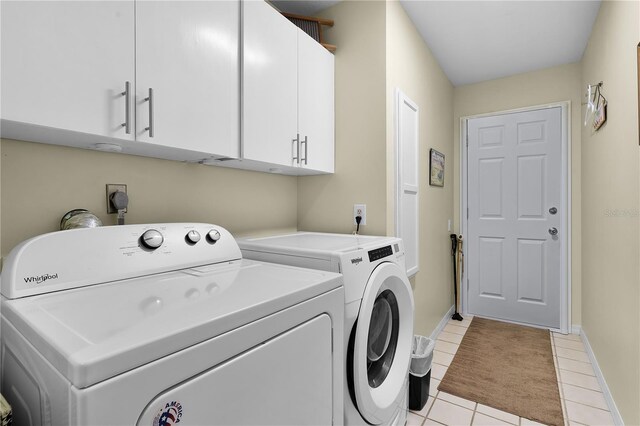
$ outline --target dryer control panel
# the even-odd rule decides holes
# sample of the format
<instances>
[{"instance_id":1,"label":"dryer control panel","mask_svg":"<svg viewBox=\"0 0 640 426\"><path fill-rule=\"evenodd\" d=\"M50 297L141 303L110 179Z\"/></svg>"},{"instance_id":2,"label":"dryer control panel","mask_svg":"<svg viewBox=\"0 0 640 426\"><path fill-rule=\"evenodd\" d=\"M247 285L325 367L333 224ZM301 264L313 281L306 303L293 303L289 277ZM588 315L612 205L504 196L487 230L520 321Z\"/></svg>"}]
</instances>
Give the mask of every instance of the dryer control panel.
<instances>
[{"instance_id":1,"label":"dryer control panel","mask_svg":"<svg viewBox=\"0 0 640 426\"><path fill-rule=\"evenodd\" d=\"M368 251L368 255L370 263L392 255L393 253L392 246L390 245Z\"/></svg>"},{"instance_id":2,"label":"dryer control panel","mask_svg":"<svg viewBox=\"0 0 640 426\"><path fill-rule=\"evenodd\" d=\"M235 239L228 231L218 225L199 223L163 223L76 229L55 232L38 236L23 242L14 248L5 260L1 278L1 294L10 299L158 273L204 265L239 260L242 256Z\"/></svg>"}]
</instances>

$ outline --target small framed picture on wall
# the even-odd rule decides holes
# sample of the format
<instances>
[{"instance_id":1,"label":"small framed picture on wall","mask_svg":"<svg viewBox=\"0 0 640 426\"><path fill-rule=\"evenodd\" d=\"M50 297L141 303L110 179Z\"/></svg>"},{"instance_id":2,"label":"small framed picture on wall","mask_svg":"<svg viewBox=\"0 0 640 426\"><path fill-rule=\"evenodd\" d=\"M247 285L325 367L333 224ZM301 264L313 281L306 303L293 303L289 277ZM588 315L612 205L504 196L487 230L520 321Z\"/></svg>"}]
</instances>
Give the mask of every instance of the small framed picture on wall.
<instances>
[{"instance_id":1,"label":"small framed picture on wall","mask_svg":"<svg viewBox=\"0 0 640 426\"><path fill-rule=\"evenodd\" d=\"M431 186L435 186L444 187L445 160L445 156L441 153L434 149L430 149L430 160L429 164L430 176L429 183Z\"/></svg>"}]
</instances>

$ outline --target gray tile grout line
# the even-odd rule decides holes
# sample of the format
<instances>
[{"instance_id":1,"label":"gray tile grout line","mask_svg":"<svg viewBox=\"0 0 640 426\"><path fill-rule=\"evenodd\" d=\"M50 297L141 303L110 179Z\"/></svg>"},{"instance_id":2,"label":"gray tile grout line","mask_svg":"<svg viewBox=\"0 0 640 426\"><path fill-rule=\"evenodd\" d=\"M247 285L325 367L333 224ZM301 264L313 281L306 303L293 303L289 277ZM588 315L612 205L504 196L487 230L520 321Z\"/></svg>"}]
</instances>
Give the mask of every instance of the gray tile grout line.
<instances>
[{"instance_id":1,"label":"gray tile grout line","mask_svg":"<svg viewBox=\"0 0 640 426\"><path fill-rule=\"evenodd\" d=\"M563 417L564 424L568 426L570 422L569 416L565 401L564 394L564 387L563 389L560 373L560 367L557 354L557 348L555 343L555 339L552 338L552 343L554 355L556 374L557 381L560 400Z\"/></svg>"},{"instance_id":2,"label":"gray tile grout line","mask_svg":"<svg viewBox=\"0 0 640 426\"><path fill-rule=\"evenodd\" d=\"M583 361L574 359L561 356L560 356L556 354L555 356L559 358L566 359L571 361L580 362L584 364L588 364L591 365L591 362L587 361Z\"/></svg>"},{"instance_id":3,"label":"gray tile grout line","mask_svg":"<svg viewBox=\"0 0 640 426\"><path fill-rule=\"evenodd\" d=\"M436 393L434 397L433 396L434 400L433 402L429 408L429 409L425 415L425 422L426 420L433 409L434 406L437 398L437 396L440 391L436 389Z\"/></svg>"},{"instance_id":4,"label":"gray tile grout line","mask_svg":"<svg viewBox=\"0 0 640 426\"><path fill-rule=\"evenodd\" d=\"M584 354L588 359L588 354L587 356L586 352L580 351L573 349L566 348L560 347L556 347L556 348L568 351L575 352L579 354Z\"/></svg>"},{"instance_id":5,"label":"gray tile grout line","mask_svg":"<svg viewBox=\"0 0 640 426\"><path fill-rule=\"evenodd\" d=\"M586 351L577 349L570 347L568 347L560 345L558 347L562 348L563 349L567 349L576 351L585 353L586 355ZM579 343L577 342L572 342L575 343Z\"/></svg>"},{"instance_id":6,"label":"gray tile grout line","mask_svg":"<svg viewBox=\"0 0 640 426\"><path fill-rule=\"evenodd\" d=\"M583 424L584 423L575 422L575 421L572 423L583 426L588 426Z\"/></svg>"},{"instance_id":7,"label":"gray tile grout line","mask_svg":"<svg viewBox=\"0 0 640 426\"><path fill-rule=\"evenodd\" d=\"M606 410L601 408L586 404L576 401L570 400L566 400L573 403L578 404L582 406L591 408L602 411L606 412L611 413L610 410L606 409Z\"/></svg>"},{"instance_id":8,"label":"gray tile grout line","mask_svg":"<svg viewBox=\"0 0 640 426\"><path fill-rule=\"evenodd\" d=\"M458 324L454 324L449 322L446 324L449 325L453 327L464 328L469 328ZM445 326L446 328L446 325Z\"/></svg>"},{"instance_id":9,"label":"gray tile grout line","mask_svg":"<svg viewBox=\"0 0 640 426\"><path fill-rule=\"evenodd\" d=\"M444 340L445 339L441 340L441 341L457 345L460 345L460 342L453 342L448 340ZM440 340L439 338L438 340Z\"/></svg>"},{"instance_id":10,"label":"gray tile grout line","mask_svg":"<svg viewBox=\"0 0 640 426\"><path fill-rule=\"evenodd\" d=\"M452 353L442 351L438 351L441 352L445 353L449 355L454 355L455 357L455 353L452 354Z\"/></svg>"},{"instance_id":11,"label":"gray tile grout line","mask_svg":"<svg viewBox=\"0 0 640 426\"><path fill-rule=\"evenodd\" d=\"M569 361L573 361L585 364L591 365L592 364L588 361L582 361L574 359L561 356L560 356L556 354L555 356L561 359Z\"/></svg>"},{"instance_id":12,"label":"gray tile grout line","mask_svg":"<svg viewBox=\"0 0 640 426\"><path fill-rule=\"evenodd\" d=\"M580 339L580 335L578 334L574 334L570 333L566 335L561 333L551 332L553 336L561 339L570 340L576 340L578 339L566 337L569 336L575 336L579 339Z\"/></svg>"},{"instance_id":13,"label":"gray tile grout line","mask_svg":"<svg viewBox=\"0 0 640 426\"><path fill-rule=\"evenodd\" d=\"M445 329L449 326L450 326L454 328L460 329L460 330L464 329L465 330L469 328L467 327L461 326L453 324L448 324L443 328L442 332L450 332Z\"/></svg>"},{"instance_id":14,"label":"gray tile grout line","mask_svg":"<svg viewBox=\"0 0 640 426\"><path fill-rule=\"evenodd\" d=\"M570 420L568 409L566 405L566 400L564 395L564 391L563 382L561 378L560 371L561 370L558 358L558 354L557 350L558 348L556 344L555 339L552 339L553 343L554 351L554 356L556 360L556 373L558 384L559 395L561 399L561 407L563 411L563 419L566 426L570 425L571 418Z\"/></svg>"},{"instance_id":15,"label":"gray tile grout line","mask_svg":"<svg viewBox=\"0 0 640 426\"><path fill-rule=\"evenodd\" d=\"M551 337L555 340L557 340L565 342L577 342L582 343L582 340L574 339L565 338L561 337Z\"/></svg>"},{"instance_id":16,"label":"gray tile grout line","mask_svg":"<svg viewBox=\"0 0 640 426\"><path fill-rule=\"evenodd\" d=\"M475 417L477 413L476 409L475 408L472 413L471 421L470 421L469 425L473 425L475 418ZM477 408L477 402L476 404L476 408Z\"/></svg>"},{"instance_id":17,"label":"gray tile grout line","mask_svg":"<svg viewBox=\"0 0 640 426\"><path fill-rule=\"evenodd\" d=\"M593 375L589 374L587 374L570 370L569 370L562 368L558 368L558 370L560 370L572 373L579 374L584 375L582 376L592 377L597 379L597 377Z\"/></svg>"},{"instance_id":18,"label":"gray tile grout line","mask_svg":"<svg viewBox=\"0 0 640 426\"><path fill-rule=\"evenodd\" d=\"M563 386L570 386L575 387L580 389L597 393L602 394L603 398L604 397L604 393L600 391L576 385L570 383L566 383L561 381L559 383Z\"/></svg>"},{"instance_id":19,"label":"gray tile grout line","mask_svg":"<svg viewBox=\"0 0 640 426\"><path fill-rule=\"evenodd\" d=\"M589 388L586 387L564 382L561 380L559 383L562 385L569 385L580 388L580 389L589 390L596 392L602 393L603 392L599 391ZM568 370L564 370L562 371L566 371ZM578 374L580 374L579 372Z\"/></svg>"}]
</instances>

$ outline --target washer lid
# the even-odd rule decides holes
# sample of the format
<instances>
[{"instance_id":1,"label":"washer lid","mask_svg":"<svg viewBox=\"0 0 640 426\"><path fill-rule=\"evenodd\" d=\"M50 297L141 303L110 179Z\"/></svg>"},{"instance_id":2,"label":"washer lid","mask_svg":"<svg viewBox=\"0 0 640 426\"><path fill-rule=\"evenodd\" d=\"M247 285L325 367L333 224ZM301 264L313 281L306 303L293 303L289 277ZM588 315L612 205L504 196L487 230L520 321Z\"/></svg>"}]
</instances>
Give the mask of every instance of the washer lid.
<instances>
[{"instance_id":1,"label":"washer lid","mask_svg":"<svg viewBox=\"0 0 640 426\"><path fill-rule=\"evenodd\" d=\"M241 249L254 251L315 257L328 259L331 255L345 253L365 248L371 248L391 244L399 239L392 237L355 235L347 234L338 234L303 232L270 237L238 239L237 242Z\"/></svg>"},{"instance_id":2,"label":"washer lid","mask_svg":"<svg viewBox=\"0 0 640 426\"><path fill-rule=\"evenodd\" d=\"M342 278L339 274L244 260L205 266L13 300L2 300L2 320L7 320L76 387L83 388L168 355L329 291L342 286Z\"/></svg>"}]
</instances>

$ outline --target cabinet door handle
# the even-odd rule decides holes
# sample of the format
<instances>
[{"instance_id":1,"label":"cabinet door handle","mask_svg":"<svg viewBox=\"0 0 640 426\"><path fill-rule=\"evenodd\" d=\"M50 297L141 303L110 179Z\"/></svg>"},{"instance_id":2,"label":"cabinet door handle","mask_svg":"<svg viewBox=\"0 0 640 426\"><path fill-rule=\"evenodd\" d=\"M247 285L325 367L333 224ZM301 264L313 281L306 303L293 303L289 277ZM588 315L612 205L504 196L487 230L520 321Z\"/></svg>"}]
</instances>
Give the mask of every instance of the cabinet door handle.
<instances>
[{"instance_id":1,"label":"cabinet door handle","mask_svg":"<svg viewBox=\"0 0 640 426\"><path fill-rule=\"evenodd\" d=\"M143 100L150 102L149 103L149 126L144 129L149 132L149 137L154 137L154 121L153 100L153 89L149 87L148 92L148 97Z\"/></svg>"},{"instance_id":2,"label":"cabinet door handle","mask_svg":"<svg viewBox=\"0 0 640 426\"><path fill-rule=\"evenodd\" d=\"M293 157L293 162L299 164L300 164L300 141L299 134L297 134L296 138L292 140L293 145L294 144L292 149L294 150L295 154Z\"/></svg>"},{"instance_id":3,"label":"cabinet door handle","mask_svg":"<svg viewBox=\"0 0 640 426\"><path fill-rule=\"evenodd\" d=\"M301 160L303 160L305 165L307 165L308 153L308 138L309 137L305 136L303 141L300 143L305 145L305 157Z\"/></svg>"},{"instance_id":4,"label":"cabinet door handle","mask_svg":"<svg viewBox=\"0 0 640 426\"><path fill-rule=\"evenodd\" d=\"M126 80L125 85L125 91L121 93L125 98L125 122L121 124L125 129L126 134L131 134L130 123L130 82Z\"/></svg>"}]
</instances>

